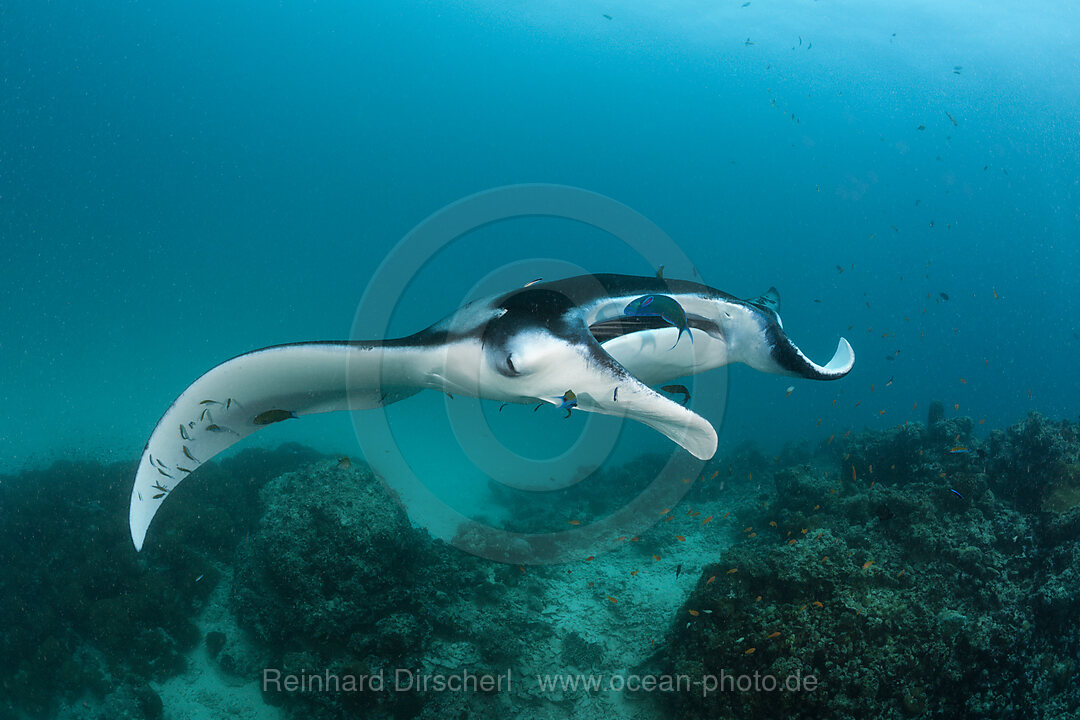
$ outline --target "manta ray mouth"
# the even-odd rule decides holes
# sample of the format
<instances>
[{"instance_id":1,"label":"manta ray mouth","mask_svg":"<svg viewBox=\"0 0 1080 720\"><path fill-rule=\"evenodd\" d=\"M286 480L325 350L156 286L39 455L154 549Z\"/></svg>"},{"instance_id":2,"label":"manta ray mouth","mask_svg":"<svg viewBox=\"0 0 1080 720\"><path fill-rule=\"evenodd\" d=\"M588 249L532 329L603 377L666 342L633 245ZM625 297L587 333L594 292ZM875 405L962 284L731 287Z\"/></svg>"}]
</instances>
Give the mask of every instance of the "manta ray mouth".
<instances>
[{"instance_id":1,"label":"manta ray mouth","mask_svg":"<svg viewBox=\"0 0 1080 720\"><path fill-rule=\"evenodd\" d=\"M590 332L597 341L602 344L610 340L637 332L641 332L668 328L672 325L660 316L621 316L615 318L595 323L588 327ZM722 334L719 326L715 322L700 316L687 314L687 326L691 329L698 329L718 339L722 339Z\"/></svg>"}]
</instances>

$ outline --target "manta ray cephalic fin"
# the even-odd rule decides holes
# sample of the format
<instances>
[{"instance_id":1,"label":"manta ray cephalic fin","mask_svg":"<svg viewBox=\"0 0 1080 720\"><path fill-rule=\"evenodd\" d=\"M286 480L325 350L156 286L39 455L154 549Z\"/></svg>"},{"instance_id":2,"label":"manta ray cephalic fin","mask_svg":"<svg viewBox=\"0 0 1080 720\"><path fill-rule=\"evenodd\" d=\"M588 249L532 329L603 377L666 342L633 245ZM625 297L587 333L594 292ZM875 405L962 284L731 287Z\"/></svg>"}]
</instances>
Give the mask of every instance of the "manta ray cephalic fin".
<instances>
[{"instance_id":1,"label":"manta ray cephalic fin","mask_svg":"<svg viewBox=\"0 0 1080 720\"><path fill-rule=\"evenodd\" d=\"M658 431L701 460L710 459L715 453L718 442L717 432L706 419L678 403L660 394L634 376L605 350L582 323L580 332L571 346L581 359L578 363L562 365L563 371L574 379L567 386L577 394L577 409L640 421Z\"/></svg>"}]
</instances>

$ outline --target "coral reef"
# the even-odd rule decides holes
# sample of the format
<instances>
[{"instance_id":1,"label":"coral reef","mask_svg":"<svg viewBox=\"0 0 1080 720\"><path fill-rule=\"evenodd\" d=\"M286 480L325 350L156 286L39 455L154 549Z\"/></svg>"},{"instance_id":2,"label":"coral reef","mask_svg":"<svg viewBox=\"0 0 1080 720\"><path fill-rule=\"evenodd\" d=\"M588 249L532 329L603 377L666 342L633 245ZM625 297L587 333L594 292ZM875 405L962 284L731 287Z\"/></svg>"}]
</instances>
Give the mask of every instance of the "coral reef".
<instances>
[{"instance_id":1,"label":"coral reef","mask_svg":"<svg viewBox=\"0 0 1080 720\"><path fill-rule=\"evenodd\" d=\"M1077 476L1080 450L1077 425L1066 421L1053 422L1046 419L1037 412L1031 412L1025 419L1004 431L992 431L988 444L989 452L988 469L997 480L1000 493L1025 509L1058 512L1074 507L1080 498Z\"/></svg>"},{"instance_id":2,"label":"coral reef","mask_svg":"<svg viewBox=\"0 0 1080 720\"><path fill-rule=\"evenodd\" d=\"M354 461L349 469L326 463L281 476L265 486L261 494L266 510L255 532L241 550L232 600L239 619L266 648L265 667L360 677L384 672L387 684L396 668L424 668L447 672L483 668L500 669L517 660L530 636L545 629L526 608L506 600L509 590L537 581L514 566L495 564L455 550L412 526L404 512L365 464ZM444 703L462 701L451 693L407 692L279 693L272 687L266 701L282 705L296 718L336 718L362 711L366 717L444 716Z\"/></svg>"},{"instance_id":3,"label":"coral reef","mask_svg":"<svg viewBox=\"0 0 1080 720\"><path fill-rule=\"evenodd\" d=\"M248 451L202 469L161 512L145 553L135 554L128 539L125 510L133 464L58 463L49 469L0 478L0 628L0 718L165 718L177 684L200 671L247 687L249 708L264 702L295 719L524 717L575 712L655 716L656 695L621 705L588 691L515 686L514 692L265 692L260 698L251 681L265 669L369 678L407 667L422 673L614 672L622 668L701 679L708 676L800 678L802 692L695 688L662 694L672 717L1059 717L1080 712L1077 649L1080 642L1080 426L1034 414L983 439L971 418L937 416L929 427L916 423L788 447L770 459L750 444L724 452L721 460L686 466L684 506L662 505L661 520L608 553L549 568L497 564L453 549L416 528L364 462L342 464L296 446ZM586 524L647 487L668 459L645 456L624 466L604 468L573 488L538 498L506 489L492 492L518 531L564 530L569 516ZM492 536L466 526L458 540L491 551ZM665 637L655 629L670 607L672 621Z\"/></svg>"},{"instance_id":4,"label":"coral reef","mask_svg":"<svg viewBox=\"0 0 1080 720\"><path fill-rule=\"evenodd\" d=\"M562 650L559 657L566 666L582 670L589 670L600 666L603 661L603 648L600 644L587 641L577 633L571 632L562 639Z\"/></svg>"},{"instance_id":5,"label":"coral reef","mask_svg":"<svg viewBox=\"0 0 1080 720\"><path fill-rule=\"evenodd\" d=\"M1075 686L1078 607L1069 591L1080 579L1080 510L1073 504L1044 505L1051 489L1073 484L1077 442L1077 425L1048 422L1034 414L1005 432L992 434L988 451L973 439L970 419L938 420L932 428L915 425L853 436L850 440L824 445L810 462L776 472L776 498L759 511L752 525L768 529L732 547L702 573L695 591L676 616L666 648L649 669L691 676L772 676L782 685L787 678L813 676L818 684L812 692L674 692L668 697L679 716L786 716L852 718L873 716L1058 717L1080 710L1080 693Z\"/></svg>"},{"instance_id":6,"label":"coral reef","mask_svg":"<svg viewBox=\"0 0 1080 720\"><path fill-rule=\"evenodd\" d=\"M182 499L164 506L146 553L136 555L128 535L126 507L135 463L105 465L88 462L58 462L48 468L0 478L0 567L0 629L0 713L5 704L33 717L46 717L85 694L102 702L101 717L119 717L117 706L133 708L126 717L160 718L161 702L146 683L184 671L186 654L202 639L192 620L218 581L217 563L228 561L237 542L261 511L250 495L269 478L318 456L295 445L274 451L251 450L218 464L208 464L197 478L177 489Z\"/></svg>"}]
</instances>

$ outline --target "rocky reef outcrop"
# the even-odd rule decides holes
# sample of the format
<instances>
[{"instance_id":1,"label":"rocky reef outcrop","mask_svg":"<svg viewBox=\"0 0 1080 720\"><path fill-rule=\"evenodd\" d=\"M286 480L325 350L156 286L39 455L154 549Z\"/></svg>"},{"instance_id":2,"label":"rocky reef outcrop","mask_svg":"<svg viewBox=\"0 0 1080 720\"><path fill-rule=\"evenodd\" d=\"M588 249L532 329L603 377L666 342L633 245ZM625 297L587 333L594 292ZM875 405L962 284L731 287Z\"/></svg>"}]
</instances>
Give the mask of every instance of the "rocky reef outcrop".
<instances>
[{"instance_id":1,"label":"rocky reef outcrop","mask_svg":"<svg viewBox=\"0 0 1080 720\"><path fill-rule=\"evenodd\" d=\"M239 622L266 648L262 665L289 673L328 673L339 678L382 676L383 689L316 693L279 692L276 685L268 689L266 699L299 718L338 718L360 712L365 717L442 717L463 711L453 703L473 702L474 711L485 706L484 695L391 690L397 669L444 675L465 672L498 674L514 663L532 634L545 632L536 612L521 603L534 577L514 566L492 563L454 549L411 525L404 511L365 464L354 461L348 469L328 462L281 476L266 485L261 494L265 510L256 530L241 549L232 599ZM510 698L490 695L491 709ZM241 668L242 673L253 676L261 668ZM228 663L228 646L220 656Z\"/></svg>"},{"instance_id":2,"label":"rocky reef outcrop","mask_svg":"<svg viewBox=\"0 0 1080 720\"><path fill-rule=\"evenodd\" d=\"M1034 414L982 444L973 438L971 419L938 420L932 428L914 424L822 445L812 459L775 472L776 495L750 520L757 532L731 547L703 572L692 595L678 613L665 648L648 669L691 677L768 676L781 686L789 678L815 677L815 689L761 691L670 692L668 698L678 715L705 717L1062 717L1079 711L1080 693L1077 689L1080 605L1074 601L1080 567L1080 497L1076 493L1077 425L1048 421Z\"/></svg>"},{"instance_id":3,"label":"rocky reef outcrop","mask_svg":"<svg viewBox=\"0 0 1080 720\"><path fill-rule=\"evenodd\" d=\"M169 683L191 665L214 670L217 681L249 684L265 670L385 679L383 688L369 691L291 692L268 687L261 698L295 719L524 717L585 711L680 717L1066 717L1080 713L1080 602L1080 425L1033 415L984 438L972 419L935 416L930 427L916 423L793 446L770 458L748 445L686 473L685 511L658 506L656 524L607 553L548 568L495 563L452 548L412 525L394 497L363 462L341 463L296 446L247 451L201 469L161 511L145 552L136 555L127 536L126 507L134 465L67 462L0 480L0 718L160 718L168 715ZM429 676L567 671L609 673L628 669L698 681L692 688L610 701L593 693L544 691L525 682L510 692L393 691L398 668ZM514 530L535 533L591 521L650 484L664 460L647 457L615 467L543 501L518 493L496 492L493 513L514 517ZM638 633L633 653L618 642L619 631ZM685 583L704 568L685 602ZM674 617L664 636L660 618Z\"/></svg>"},{"instance_id":4,"label":"rocky reef outcrop","mask_svg":"<svg viewBox=\"0 0 1080 720\"><path fill-rule=\"evenodd\" d=\"M62 460L49 467L0 478L0 668L0 717L6 712L44 718L54 716L62 705L90 700L82 717L161 718L162 702L149 683L184 672L187 653L202 640L194 620L219 580L219 564L229 562L236 546L259 515L258 488L273 476L316 459L317 453L290 444L273 451L249 450L221 463L212 463L177 490L177 499L163 508L144 553L136 554L127 531L127 501L136 464Z\"/></svg>"}]
</instances>

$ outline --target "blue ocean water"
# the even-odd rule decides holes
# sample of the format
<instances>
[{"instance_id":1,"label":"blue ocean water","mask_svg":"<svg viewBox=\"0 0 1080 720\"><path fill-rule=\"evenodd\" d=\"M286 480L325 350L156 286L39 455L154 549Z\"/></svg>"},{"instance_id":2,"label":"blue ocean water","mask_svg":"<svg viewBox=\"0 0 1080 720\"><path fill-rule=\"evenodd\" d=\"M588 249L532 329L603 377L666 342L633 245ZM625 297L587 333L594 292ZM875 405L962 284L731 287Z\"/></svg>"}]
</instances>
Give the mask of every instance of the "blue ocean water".
<instances>
[{"instance_id":1,"label":"blue ocean water","mask_svg":"<svg viewBox=\"0 0 1080 720\"><path fill-rule=\"evenodd\" d=\"M668 234L707 284L746 299L778 287L786 332L813 359L824 364L843 335L857 353L854 371L838 382L808 382L731 367L696 407L720 430L721 458L747 440L773 455L786 445L925 420L931 401L943 401L947 418L971 416L981 437L1036 410L1053 419L1076 419L1080 409L1075 357L1080 350L1080 7L1071 2L857 2L853 0L619 2L464 1L85 3L0 3L0 456L7 474L72 458L133 462L169 404L201 373L240 353L277 343L350 338L367 285L395 246L418 224L456 201L504 186L535 183L581 188L629 207ZM526 216L476 228L424 262L395 306L389 335L419 331L486 290L508 289L560 270L654 275L657 266L612 234L568 219ZM426 392L391 407L388 414L414 470L450 505L484 515L489 482L473 463L450 404L469 402ZM570 475L577 457L569 452L588 423L615 423L612 418L483 405L493 435L515 451ZM365 419L337 413L269 426L235 449L297 441L326 453L358 456ZM647 427L625 425L612 466L673 444Z\"/></svg>"},{"instance_id":2,"label":"blue ocean water","mask_svg":"<svg viewBox=\"0 0 1080 720\"><path fill-rule=\"evenodd\" d=\"M851 338L859 363L843 383L802 386L782 403L784 380L734 369L724 436L780 441L852 426L880 426L924 417L912 404L937 397L997 426L1034 407L1052 416L1072 416L1080 388L1072 379L1076 332L1078 110L1077 9L1066 3L987 7L983 4L739 3L622 4L344 3L120 4L98 9L64 2L8 4L3 10L0 220L4 235L2 353L5 459L14 467L72 453L131 457L160 414L193 377L233 354L279 342L346 337L358 299L383 255L416 223L450 202L488 188L523 182L563 183L604 194L651 218L687 252L708 284L745 297L778 286L787 329L812 357L826 358L841 333ZM521 220L478 234L431 263L419 292L426 300L400 320L401 332L417 330L454 309L477 278L507 262L553 256L592 270L650 274L653 269L619 242L604 244L575 224ZM352 426L329 418L275 431L328 447L347 448Z\"/></svg>"}]
</instances>

